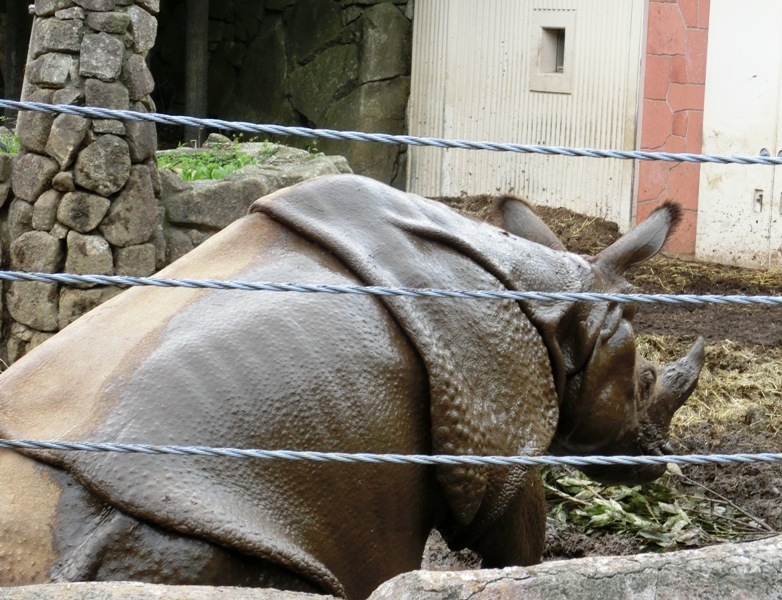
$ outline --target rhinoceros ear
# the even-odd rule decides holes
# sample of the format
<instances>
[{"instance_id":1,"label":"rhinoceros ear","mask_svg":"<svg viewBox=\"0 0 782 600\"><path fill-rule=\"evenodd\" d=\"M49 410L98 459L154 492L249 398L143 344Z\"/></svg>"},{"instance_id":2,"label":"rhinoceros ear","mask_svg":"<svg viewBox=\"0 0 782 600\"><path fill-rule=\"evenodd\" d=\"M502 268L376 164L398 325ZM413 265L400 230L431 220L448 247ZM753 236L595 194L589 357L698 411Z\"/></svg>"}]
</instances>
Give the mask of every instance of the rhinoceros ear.
<instances>
[{"instance_id":1,"label":"rhinoceros ear","mask_svg":"<svg viewBox=\"0 0 782 600\"><path fill-rule=\"evenodd\" d=\"M554 233L538 216L527 202L512 196L504 196L496 199L494 210L498 216L502 227L512 234L549 247L556 250L567 250Z\"/></svg>"},{"instance_id":2,"label":"rhinoceros ear","mask_svg":"<svg viewBox=\"0 0 782 600\"><path fill-rule=\"evenodd\" d=\"M595 264L605 269L621 274L629 267L644 262L659 252L668 238L682 218L682 209L677 203L667 201L652 212L649 217L600 253L594 257Z\"/></svg>"}]
</instances>

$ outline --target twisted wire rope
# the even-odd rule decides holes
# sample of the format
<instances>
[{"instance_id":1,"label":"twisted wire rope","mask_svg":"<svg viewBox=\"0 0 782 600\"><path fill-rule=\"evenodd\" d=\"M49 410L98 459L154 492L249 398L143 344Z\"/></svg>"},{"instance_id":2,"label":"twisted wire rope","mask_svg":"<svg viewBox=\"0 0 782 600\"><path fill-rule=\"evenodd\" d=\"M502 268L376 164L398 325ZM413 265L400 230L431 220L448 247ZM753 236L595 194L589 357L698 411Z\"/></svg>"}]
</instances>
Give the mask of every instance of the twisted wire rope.
<instances>
[{"instance_id":1,"label":"twisted wire rope","mask_svg":"<svg viewBox=\"0 0 782 600\"><path fill-rule=\"evenodd\" d=\"M184 456L246 458L273 460L390 464L506 466L623 466L676 464L719 465L781 462L782 453L692 454L683 455L641 456L616 455L612 456L482 456L460 455L411 455L388 453L354 453L228 448L201 446L130 444L25 440L0 440L0 448L23 450L31 450L130 453Z\"/></svg>"},{"instance_id":2,"label":"twisted wire rope","mask_svg":"<svg viewBox=\"0 0 782 600\"><path fill-rule=\"evenodd\" d=\"M414 455L247 449L188 446L21 440L0 440L0 449L135 453L163 455L298 460L432 465L443 464L550 466L697 464L740 464L782 461L782 453L639 456L492 456ZM0 108L82 116L87 118L143 121L172 125L182 125L285 136L292 135L303 137L459 149L587 157L682 162L782 166L782 157L721 155L613 150L473 141L285 126L109 109L0 99ZM501 299L555 301L628 302L683 304L742 304L782 305L782 296L565 293L394 288L379 286L346 286L318 284L222 281L118 276L32 273L0 271L0 280L49 282L70 285L82 284L200 288L253 291L269 291L471 299Z\"/></svg>"},{"instance_id":3,"label":"twisted wire rope","mask_svg":"<svg viewBox=\"0 0 782 600\"><path fill-rule=\"evenodd\" d=\"M68 273L45 273L10 271L0 271L0 280L27 282L59 283L66 285L77 285L84 284L121 286L125 287L152 286L167 288L181 287L194 289L203 288L220 290L345 294L377 296L403 296L417 298L464 299L483 300L521 300L546 301L644 303L648 304L661 303L684 305L719 304L782 306L782 296L754 295L643 294L637 293L555 292L530 291L458 290L347 285L235 281L199 280L183 278L170 278L72 274Z\"/></svg>"},{"instance_id":4,"label":"twisted wire rope","mask_svg":"<svg viewBox=\"0 0 782 600\"><path fill-rule=\"evenodd\" d=\"M450 149L480 150L577 157L626 159L635 160L655 160L673 162L759 165L777 166L782 164L782 157L697 154L566 147L482 141L454 140L441 138L348 131L268 124L256 124L248 122L170 115L123 110L34 102L22 102L2 99L0 107L19 111L26 110L57 114L68 114L97 119L110 119L154 122L159 124L204 127L254 134L265 134L350 141L371 142L417 146L429 146Z\"/></svg>"}]
</instances>

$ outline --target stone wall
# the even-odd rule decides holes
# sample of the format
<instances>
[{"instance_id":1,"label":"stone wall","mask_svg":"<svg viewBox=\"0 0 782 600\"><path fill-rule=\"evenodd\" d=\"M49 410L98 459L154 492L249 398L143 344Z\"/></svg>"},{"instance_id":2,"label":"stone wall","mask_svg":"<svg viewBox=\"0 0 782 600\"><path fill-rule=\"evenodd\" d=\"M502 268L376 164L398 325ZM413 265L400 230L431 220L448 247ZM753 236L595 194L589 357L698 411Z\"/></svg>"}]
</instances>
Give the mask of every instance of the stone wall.
<instances>
[{"instance_id":1,"label":"stone wall","mask_svg":"<svg viewBox=\"0 0 782 600\"><path fill-rule=\"evenodd\" d=\"M88 119L70 115L50 115L38 112L20 112L16 127L22 151L13 162L11 181L12 196L4 220L3 246L7 248L6 267L24 271L151 275L165 257L158 209L160 185L155 159L157 143L155 124ZM36 0L34 7L37 19L30 42L30 61L27 65L22 93L23 100L145 111L155 110L150 94L155 84L144 60L155 41L159 0ZM109 288L75 289L47 283L16 282L5 285L5 302L9 318L7 349L9 363L118 290Z\"/></svg>"},{"instance_id":2,"label":"stone wall","mask_svg":"<svg viewBox=\"0 0 782 600\"><path fill-rule=\"evenodd\" d=\"M319 174L350 171L344 158L333 159L278 146L260 164L229 177L229 181L186 184L173 175L161 176L156 164L157 134L154 123L95 119L21 111L16 130L22 150L16 159L0 158L0 199L3 267L23 271L146 276L168 264L244 213L255 197ZM323 126L403 132L409 79L410 22L402 10L408 3L370 2L365 6L349 2L268 0L264 3L212 2L212 73L238 64L216 100L225 117L264 120L255 110ZM37 0L22 100L153 112L157 109L151 94L156 86L146 60L157 39L160 0ZM118 293L118 288L83 285L77 288L50 283L14 282L5 284L1 359L11 363L89 310ZM404 163L400 148L328 144L345 150L365 173L391 181ZM181 45L181 21L175 21L162 41L162 56L172 43ZM169 1L169 16L184 9L184 2ZM285 176L278 172L281 163L287 163ZM164 91L169 80L162 76Z\"/></svg>"},{"instance_id":3,"label":"stone wall","mask_svg":"<svg viewBox=\"0 0 782 600\"><path fill-rule=\"evenodd\" d=\"M406 108L409 95L412 1L344 0L259 0L255 2L224 0L210 3L208 102L210 116L232 120L390 133L406 133ZM182 114L184 110L184 64L186 0L167 0L161 7L159 18L159 41L151 55L151 66L158 88L154 95L162 113ZM405 147L393 145L318 141L318 148L329 154L345 155L355 172L404 188L406 173ZM291 139L287 143L313 144L303 138Z\"/></svg>"},{"instance_id":4,"label":"stone wall","mask_svg":"<svg viewBox=\"0 0 782 600\"><path fill-rule=\"evenodd\" d=\"M352 172L344 157L310 153L304 150L274 144L260 143L247 143L234 146L228 138L212 134L204 145L206 150L218 149L225 144L256 157L258 162L234 172L221 180L202 180L187 182L173 172L160 170L162 189L160 210L163 216L163 236L166 243L165 264L171 263L235 220L245 215L251 203L255 200L272 192L321 175ZM197 153L201 150L183 148L171 152Z\"/></svg>"}]
</instances>

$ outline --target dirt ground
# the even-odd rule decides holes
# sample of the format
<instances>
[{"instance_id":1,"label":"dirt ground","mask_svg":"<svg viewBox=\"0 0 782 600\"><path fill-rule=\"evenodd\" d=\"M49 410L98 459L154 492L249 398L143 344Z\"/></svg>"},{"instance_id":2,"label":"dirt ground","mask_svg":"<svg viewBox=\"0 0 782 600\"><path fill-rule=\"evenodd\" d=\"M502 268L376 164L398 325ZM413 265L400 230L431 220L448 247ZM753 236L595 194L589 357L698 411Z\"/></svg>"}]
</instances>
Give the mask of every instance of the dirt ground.
<instances>
[{"instance_id":1,"label":"dirt ground","mask_svg":"<svg viewBox=\"0 0 782 600\"><path fill-rule=\"evenodd\" d=\"M657 364L680 357L699 335L706 341L706 363L697 389L686 406L678 412L672 427L673 447L677 454L782 452L782 306L677 306L658 304L640 305L634 322L642 354ZM719 542L755 539L782 531L782 463L730 466L681 466L681 474L669 473L660 482L675 494L705 499L723 514L728 511L737 525L721 536L695 535L666 549L701 546ZM782 270L759 271L709 264L661 255L627 273L638 292L657 293L776 295L782 294ZM551 517L545 560L603 554L626 554L649 550L649 545L637 536L608 528L553 527ZM617 224L576 214L565 209L539 207L539 214L572 252L592 255L619 237ZM439 199L471 215L487 218L491 197L475 197ZM430 551L431 566L475 566L477 558L466 553L451 556L435 543Z\"/></svg>"}]
</instances>

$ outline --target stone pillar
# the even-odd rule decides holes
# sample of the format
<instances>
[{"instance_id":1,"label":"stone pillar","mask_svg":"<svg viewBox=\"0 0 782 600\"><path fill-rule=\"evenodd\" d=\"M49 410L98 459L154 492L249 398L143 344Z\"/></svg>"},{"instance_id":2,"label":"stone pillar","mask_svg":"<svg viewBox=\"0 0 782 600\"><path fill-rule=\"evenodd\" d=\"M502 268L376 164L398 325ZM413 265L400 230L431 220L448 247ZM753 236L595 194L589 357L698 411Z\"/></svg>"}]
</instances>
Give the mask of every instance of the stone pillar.
<instances>
[{"instance_id":1,"label":"stone pillar","mask_svg":"<svg viewBox=\"0 0 782 600\"><path fill-rule=\"evenodd\" d=\"M164 259L165 251L159 214L160 185L155 158L157 141L154 123L90 119L79 116L21 112L16 131L23 149L14 164L12 176L13 197L8 211L9 266L14 270L87 274L150 275ZM159 0L35 0L36 23L30 43L30 60L26 68L23 94L27 100L150 112L155 110L150 94L155 84L144 59L155 42ZM120 291L112 287L76 288L44 283L14 283L6 285L6 306L11 318L7 347L9 364L82 314Z\"/></svg>"}]
</instances>

